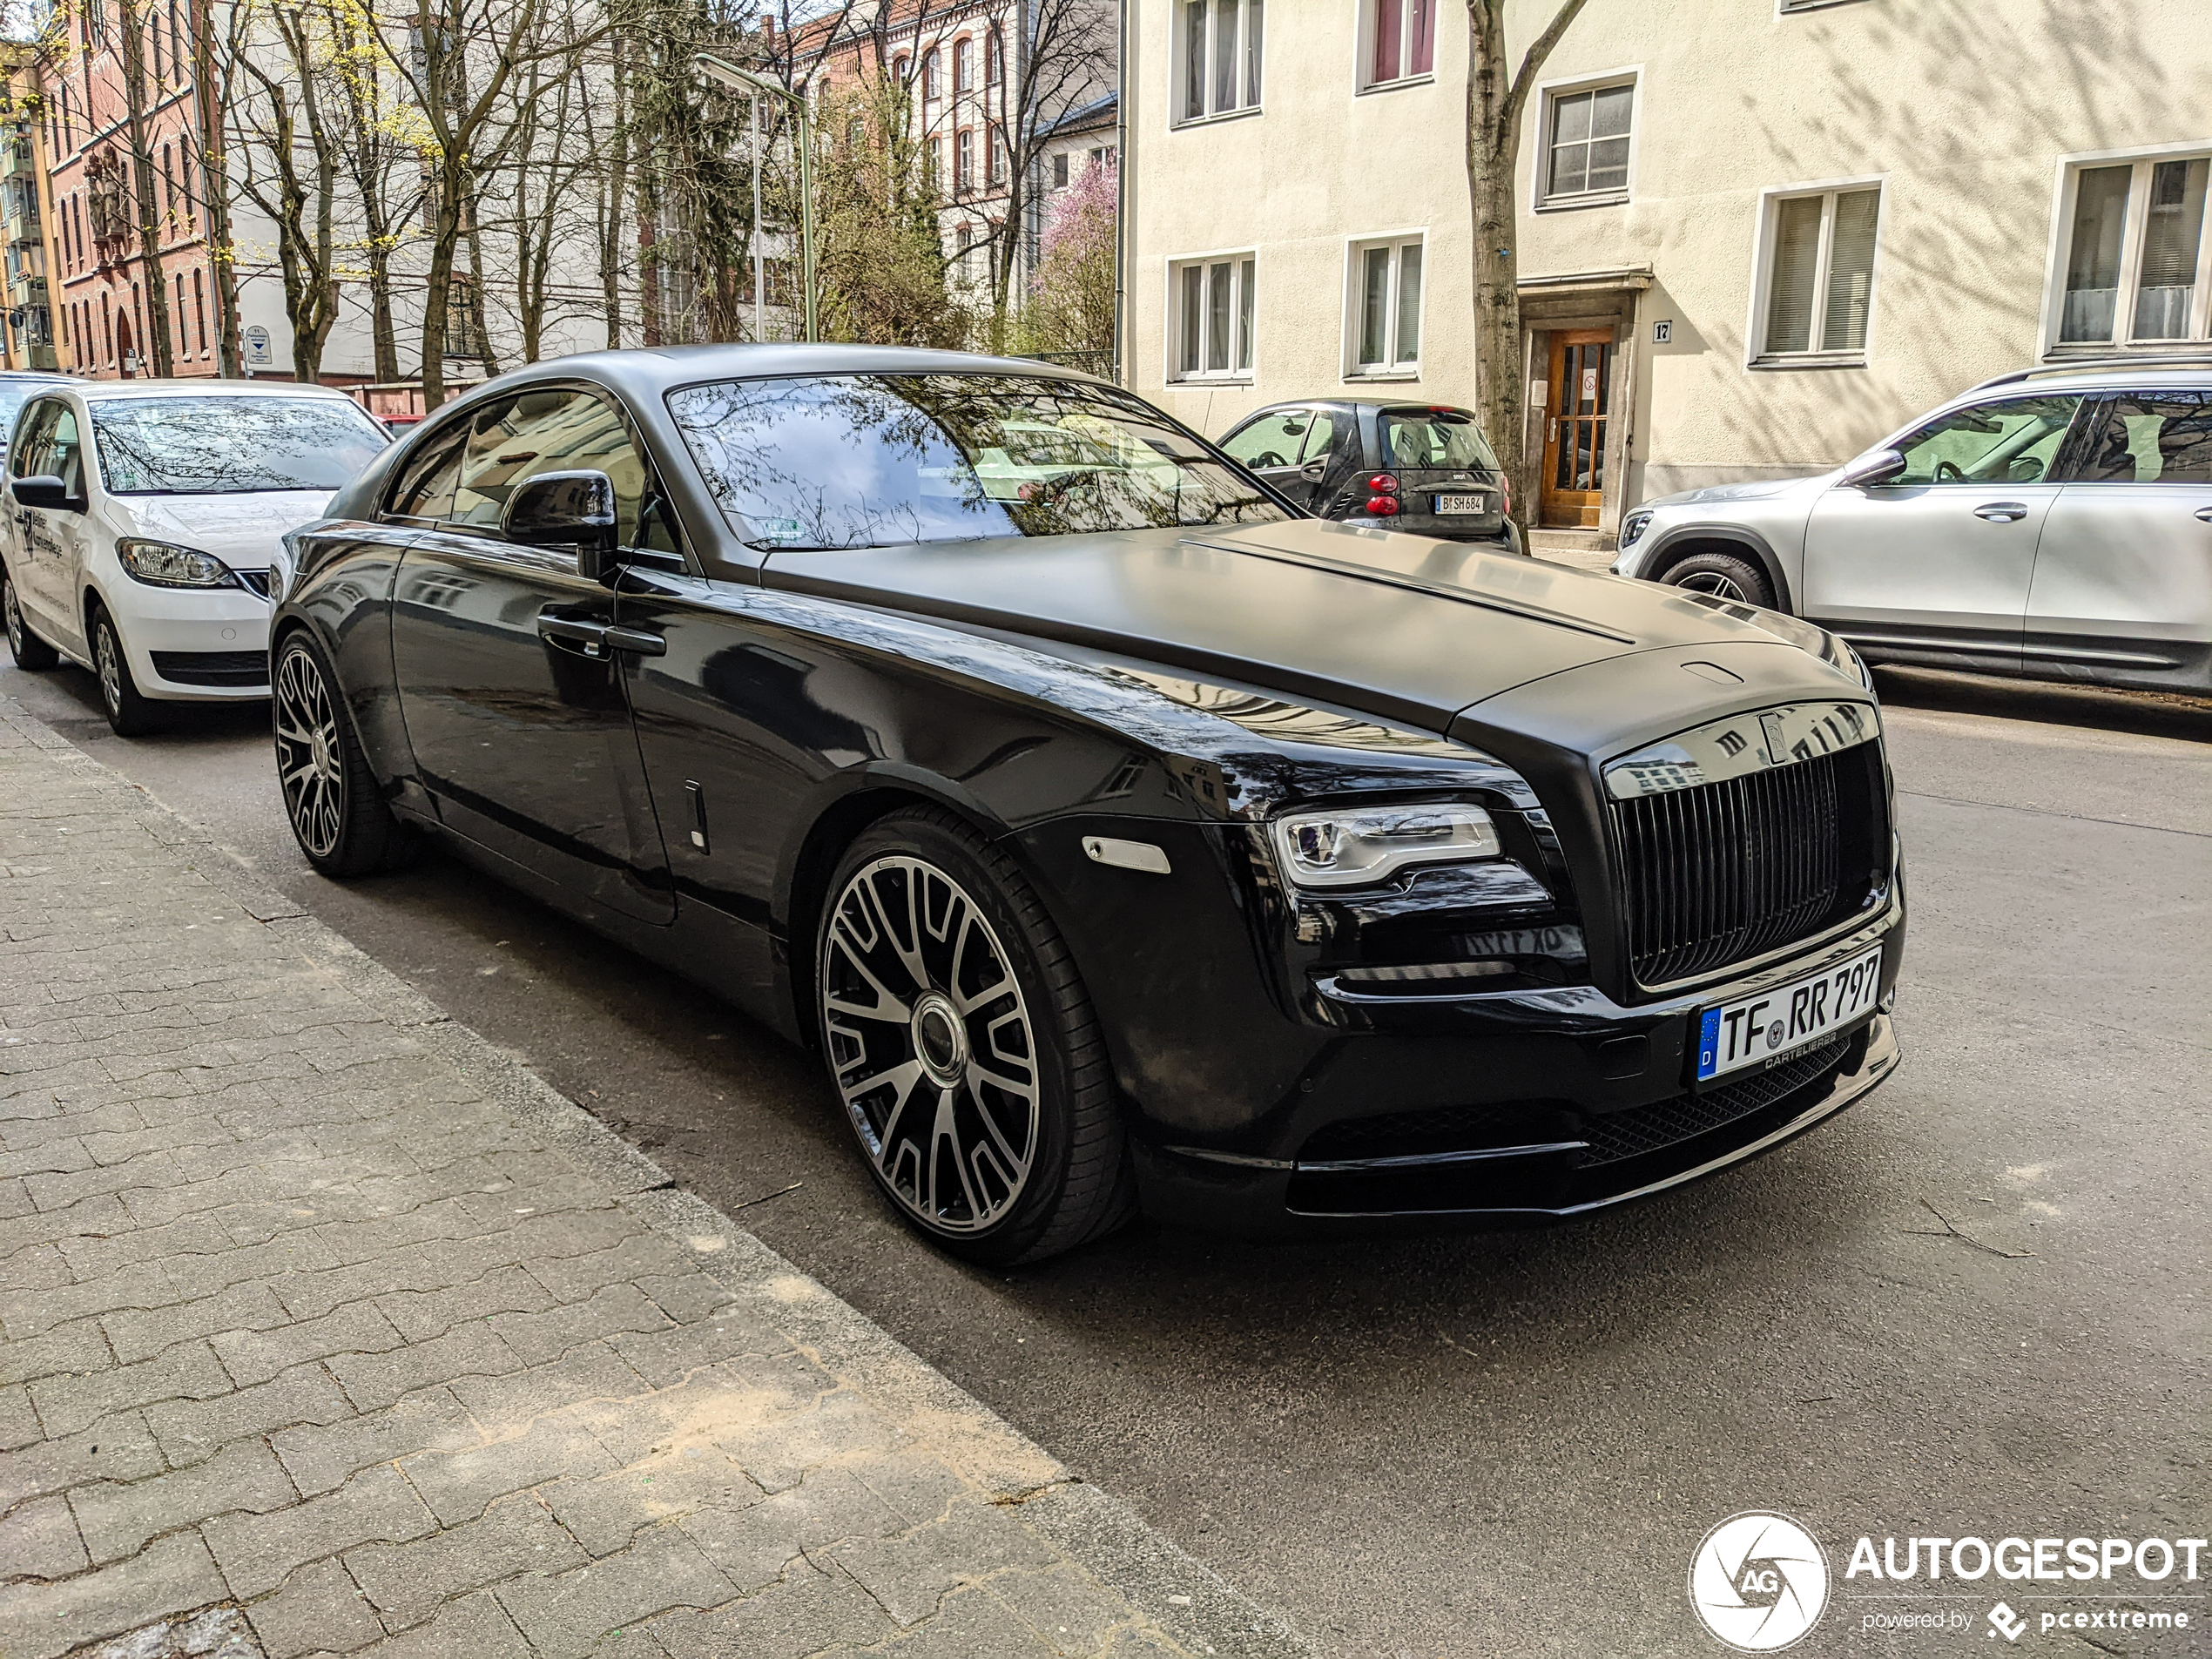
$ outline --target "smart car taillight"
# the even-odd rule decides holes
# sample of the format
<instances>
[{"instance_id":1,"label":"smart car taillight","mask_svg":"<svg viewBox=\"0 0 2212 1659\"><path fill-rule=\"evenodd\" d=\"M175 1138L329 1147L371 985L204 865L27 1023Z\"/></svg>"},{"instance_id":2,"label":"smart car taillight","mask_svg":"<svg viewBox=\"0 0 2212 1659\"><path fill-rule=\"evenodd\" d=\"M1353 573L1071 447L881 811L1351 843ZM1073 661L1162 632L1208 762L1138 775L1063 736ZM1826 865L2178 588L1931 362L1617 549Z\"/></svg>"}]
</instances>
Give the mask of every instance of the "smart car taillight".
<instances>
[{"instance_id":1,"label":"smart car taillight","mask_svg":"<svg viewBox=\"0 0 2212 1659\"><path fill-rule=\"evenodd\" d=\"M1378 495L1394 496L1400 490L1399 482L1394 475L1386 473L1379 473L1370 477L1367 483L1371 492Z\"/></svg>"},{"instance_id":2,"label":"smart car taillight","mask_svg":"<svg viewBox=\"0 0 2212 1659\"><path fill-rule=\"evenodd\" d=\"M1366 504L1366 509L1368 514L1379 516L1387 516L1396 515L1400 509L1399 502L1392 496L1374 495L1369 497Z\"/></svg>"}]
</instances>

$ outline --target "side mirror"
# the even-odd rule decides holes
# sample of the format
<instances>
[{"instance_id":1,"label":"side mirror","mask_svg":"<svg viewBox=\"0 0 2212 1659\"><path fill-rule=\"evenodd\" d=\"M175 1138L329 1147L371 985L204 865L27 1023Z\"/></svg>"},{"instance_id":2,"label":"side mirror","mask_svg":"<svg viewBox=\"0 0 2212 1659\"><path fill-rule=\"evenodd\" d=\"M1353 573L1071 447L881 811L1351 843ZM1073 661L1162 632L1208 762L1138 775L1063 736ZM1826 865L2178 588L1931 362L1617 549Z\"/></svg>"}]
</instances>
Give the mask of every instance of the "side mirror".
<instances>
[{"instance_id":1,"label":"side mirror","mask_svg":"<svg viewBox=\"0 0 2212 1659\"><path fill-rule=\"evenodd\" d=\"M82 512L87 505L83 499L73 495L63 479L51 474L14 479L9 488L14 499L21 506L57 511Z\"/></svg>"},{"instance_id":2,"label":"side mirror","mask_svg":"<svg viewBox=\"0 0 2212 1659\"><path fill-rule=\"evenodd\" d=\"M1864 458L1845 470L1839 481L1842 484L1862 487L1889 482L1904 473L1907 466L1906 458L1897 449L1883 449Z\"/></svg>"},{"instance_id":3,"label":"side mirror","mask_svg":"<svg viewBox=\"0 0 2212 1659\"><path fill-rule=\"evenodd\" d=\"M502 511L502 530L508 539L526 545L572 545L577 548L579 573L594 581L602 577L610 567L617 544L617 513L614 487L608 475L597 469L540 473L523 481L510 495Z\"/></svg>"}]
</instances>

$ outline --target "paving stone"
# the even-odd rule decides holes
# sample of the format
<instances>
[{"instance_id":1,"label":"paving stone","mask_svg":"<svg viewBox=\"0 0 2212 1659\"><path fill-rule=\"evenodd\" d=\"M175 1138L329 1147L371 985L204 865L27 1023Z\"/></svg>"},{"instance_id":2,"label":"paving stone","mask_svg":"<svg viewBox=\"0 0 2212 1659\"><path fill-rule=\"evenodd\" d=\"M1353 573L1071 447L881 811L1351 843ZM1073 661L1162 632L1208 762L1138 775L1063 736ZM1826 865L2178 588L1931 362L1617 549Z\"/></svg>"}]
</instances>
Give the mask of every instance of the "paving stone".
<instances>
[{"instance_id":1,"label":"paving stone","mask_svg":"<svg viewBox=\"0 0 2212 1659\"><path fill-rule=\"evenodd\" d=\"M0 1451L10 1450L40 1440L44 1433L26 1387L20 1383L0 1388Z\"/></svg>"},{"instance_id":2,"label":"paving stone","mask_svg":"<svg viewBox=\"0 0 2212 1659\"><path fill-rule=\"evenodd\" d=\"M0 1631L9 1632L8 1659L52 1659L76 1648L142 1627L170 1615L202 1607L227 1595L206 1543L194 1533L182 1533L158 1539L138 1558L118 1565L52 1582L27 1581L0 1588Z\"/></svg>"},{"instance_id":3,"label":"paving stone","mask_svg":"<svg viewBox=\"0 0 2212 1659\"><path fill-rule=\"evenodd\" d=\"M275 1595L250 1603L245 1610L269 1659L291 1659L306 1653L347 1653L382 1640L386 1629L345 1568L335 1561L314 1561L292 1574Z\"/></svg>"},{"instance_id":4,"label":"paving stone","mask_svg":"<svg viewBox=\"0 0 2212 1659\"><path fill-rule=\"evenodd\" d=\"M54 1580L85 1568L91 1561L66 1499L58 1494L24 1503L0 1518L0 1581L19 1578Z\"/></svg>"},{"instance_id":5,"label":"paving stone","mask_svg":"<svg viewBox=\"0 0 2212 1659\"><path fill-rule=\"evenodd\" d=\"M678 1386L652 1393L635 1409L598 1412L594 1428L622 1463L636 1462L667 1445L684 1440L718 1440L725 1435L738 1435L811 1408L834 1386L830 1379L803 1355L791 1353L765 1358L749 1357L711 1366L693 1373Z\"/></svg>"},{"instance_id":6,"label":"paving stone","mask_svg":"<svg viewBox=\"0 0 2212 1659\"><path fill-rule=\"evenodd\" d=\"M497 1434L519 1426L541 1414L580 1401L612 1402L646 1393L649 1386L612 1349L595 1341L552 1363L523 1370L505 1378L469 1377L452 1383L453 1393L489 1432Z\"/></svg>"},{"instance_id":7,"label":"paving stone","mask_svg":"<svg viewBox=\"0 0 2212 1659\"><path fill-rule=\"evenodd\" d=\"M15 1384L66 1372L84 1372L114 1366L116 1359L96 1318L89 1318L50 1330L40 1336L0 1340L0 1383Z\"/></svg>"},{"instance_id":8,"label":"paving stone","mask_svg":"<svg viewBox=\"0 0 2212 1659\"><path fill-rule=\"evenodd\" d=\"M111 1413L172 1399L206 1399L232 1391L233 1382L206 1342L189 1342L137 1365L118 1366L80 1375L48 1377L30 1383L30 1394L48 1436L66 1436Z\"/></svg>"},{"instance_id":9,"label":"paving stone","mask_svg":"<svg viewBox=\"0 0 2212 1659\"><path fill-rule=\"evenodd\" d=\"M537 1655L546 1659L578 1659L592 1651L603 1635L678 1607L712 1608L733 1599L735 1591L687 1536L673 1528L661 1527L646 1532L630 1550L552 1577L509 1581L494 1592Z\"/></svg>"},{"instance_id":10,"label":"paving stone","mask_svg":"<svg viewBox=\"0 0 2212 1659\"><path fill-rule=\"evenodd\" d=\"M372 1303L361 1302L341 1306L318 1318L305 1319L273 1331L229 1332L212 1339L212 1345L229 1374L241 1386L263 1382L306 1360L321 1359L337 1354L382 1352L403 1345L405 1339Z\"/></svg>"},{"instance_id":11,"label":"paving stone","mask_svg":"<svg viewBox=\"0 0 2212 1659\"><path fill-rule=\"evenodd\" d=\"M156 1534L233 1511L265 1513L298 1502L300 1494L268 1447L260 1440L238 1440L207 1460L186 1468L132 1482L101 1482L78 1487L69 1497L85 1544L95 1563L131 1556Z\"/></svg>"},{"instance_id":12,"label":"paving stone","mask_svg":"<svg viewBox=\"0 0 2212 1659\"><path fill-rule=\"evenodd\" d=\"M973 1659L987 1655L992 1659L1052 1659L1057 1651L985 1588L973 1586L945 1596L941 1603L932 1602L931 1616L899 1638L883 1643L876 1651L904 1659Z\"/></svg>"},{"instance_id":13,"label":"paving stone","mask_svg":"<svg viewBox=\"0 0 2212 1659\"><path fill-rule=\"evenodd\" d=\"M587 1557L578 1543L534 1496L523 1496L496 1504L476 1521L405 1545L368 1544L348 1553L345 1559L348 1569L391 1629L405 1629L427 1620L441 1605L481 1588L527 1574L547 1576L584 1564Z\"/></svg>"},{"instance_id":14,"label":"paving stone","mask_svg":"<svg viewBox=\"0 0 2212 1659\"><path fill-rule=\"evenodd\" d=\"M522 1433L456 1450L428 1453L405 1460L400 1466L443 1525L453 1526L475 1518L494 1499L556 1479L588 1477L613 1469L616 1461L582 1422L561 1416L537 1420Z\"/></svg>"},{"instance_id":15,"label":"paving stone","mask_svg":"<svg viewBox=\"0 0 2212 1659\"><path fill-rule=\"evenodd\" d=\"M653 1274L638 1278L637 1286L675 1322L689 1325L726 1310L735 1313L735 1294L726 1286L704 1272L691 1271L680 1274Z\"/></svg>"},{"instance_id":16,"label":"paving stone","mask_svg":"<svg viewBox=\"0 0 2212 1659\"><path fill-rule=\"evenodd\" d=\"M177 1343L239 1330L263 1330L288 1322L290 1315L268 1285L251 1282L234 1285L215 1295L161 1309L111 1313L101 1316L101 1322L118 1359L126 1365L149 1359Z\"/></svg>"},{"instance_id":17,"label":"paving stone","mask_svg":"<svg viewBox=\"0 0 2212 1659\"><path fill-rule=\"evenodd\" d=\"M582 1301L610 1284L637 1281L649 1275L680 1275L695 1270L691 1258L671 1241L658 1234L637 1231L633 1226L628 1236L597 1250L572 1253L562 1258L527 1261L530 1271L559 1300L565 1302Z\"/></svg>"},{"instance_id":18,"label":"paving stone","mask_svg":"<svg viewBox=\"0 0 2212 1659\"><path fill-rule=\"evenodd\" d=\"M171 1467L180 1468L202 1460L231 1442L299 1426L331 1424L354 1416L350 1402L320 1365L311 1363L293 1367L269 1380L204 1401L170 1400L146 1408L145 1418Z\"/></svg>"},{"instance_id":19,"label":"paving stone","mask_svg":"<svg viewBox=\"0 0 2212 1659\"><path fill-rule=\"evenodd\" d=\"M1039 1570L1003 1573L991 1578L988 1588L1056 1652L1068 1659L1100 1653L1110 1644L1116 1629L1131 1617L1128 1603L1082 1569L1065 1562Z\"/></svg>"},{"instance_id":20,"label":"paving stone","mask_svg":"<svg viewBox=\"0 0 2212 1659\"><path fill-rule=\"evenodd\" d=\"M849 1390L840 1390L794 1413L767 1418L740 1418L718 1426L712 1433L713 1443L740 1463L755 1482L772 1494L798 1485L809 1469L827 1462L899 1449L904 1442L900 1432L871 1406Z\"/></svg>"},{"instance_id":21,"label":"paving stone","mask_svg":"<svg viewBox=\"0 0 2212 1659\"><path fill-rule=\"evenodd\" d=\"M664 1615L648 1627L672 1659L732 1659L733 1656L794 1656L868 1647L895 1634L899 1629L880 1606L842 1572L820 1570L802 1558L793 1563L788 1576L748 1596L711 1610L686 1610Z\"/></svg>"},{"instance_id":22,"label":"paving stone","mask_svg":"<svg viewBox=\"0 0 2212 1659\"><path fill-rule=\"evenodd\" d=\"M671 1323L667 1315L634 1285L607 1285L583 1303L558 1305L534 1278L530 1280L550 1311L502 1313L489 1321L504 1342L529 1364L538 1365L556 1360L577 1346L594 1339L664 1331ZM609 1345L621 1352L619 1342Z\"/></svg>"},{"instance_id":23,"label":"paving stone","mask_svg":"<svg viewBox=\"0 0 2212 1659\"><path fill-rule=\"evenodd\" d=\"M563 1524L593 1556L626 1548L638 1528L708 1507L744 1507L765 1495L747 1476L741 1465L713 1447L690 1444L653 1459L593 1479L567 1478L538 1491Z\"/></svg>"},{"instance_id":24,"label":"paving stone","mask_svg":"<svg viewBox=\"0 0 2212 1659\"><path fill-rule=\"evenodd\" d=\"M480 1279L438 1291L393 1293L377 1298L376 1306L411 1343L436 1337L467 1320L487 1319L491 1316L535 1313L556 1305L550 1294L518 1264L496 1269ZM495 1331L503 1331L503 1325L495 1321ZM523 1354L526 1362L536 1357L550 1357Z\"/></svg>"},{"instance_id":25,"label":"paving stone","mask_svg":"<svg viewBox=\"0 0 2212 1659\"><path fill-rule=\"evenodd\" d=\"M365 1416L348 1416L323 1426L307 1425L284 1429L272 1436L271 1444L301 1492L312 1497L335 1489L361 1470L428 1450L458 1448L479 1444L483 1437L472 1419L445 1388L432 1388L408 1395L384 1410Z\"/></svg>"},{"instance_id":26,"label":"paving stone","mask_svg":"<svg viewBox=\"0 0 2212 1659\"><path fill-rule=\"evenodd\" d=\"M728 1359L747 1357L766 1357L792 1352L790 1338L772 1327L750 1318L732 1309L698 1322L639 1334L610 1336L608 1343L636 1370L658 1388L676 1385L695 1372Z\"/></svg>"},{"instance_id":27,"label":"paving stone","mask_svg":"<svg viewBox=\"0 0 2212 1659\"><path fill-rule=\"evenodd\" d=\"M944 1518L958 1502L973 1500L978 1494L935 1453L910 1447L900 1450L844 1456L842 1465L912 1526Z\"/></svg>"},{"instance_id":28,"label":"paving stone","mask_svg":"<svg viewBox=\"0 0 2212 1659\"><path fill-rule=\"evenodd\" d=\"M430 1622L358 1651L361 1659L531 1659L531 1649L496 1596L487 1591L469 1595L442 1608Z\"/></svg>"},{"instance_id":29,"label":"paving stone","mask_svg":"<svg viewBox=\"0 0 2212 1659\"><path fill-rule=\"evenodd\" d=\"M435 1520L395 1469L381 1467L366 1471L335 1491L267 1515L218 1517L200 1528L233 1595L246 1599L273 1589L301 1565L372 1541L404 1541L435 1530Z\"/></svg>"},{"instance_id":30,"label":"paving stone","mask_svg":"<svg viewBox=\"0 0 2212 1659\"><path fill-rule=\"evenodd\" d=\"M944 1517L891 1537L857 1538L836 1547L834 1559L902 1624L911 1624L928 1615L955 1585L1008 1568L1042 1569L1054 1562L1053 1552L1005 1508L978 1501L952 1504Z\"/></svg>"},{"instance_id":31,"label":"paving stone","mask_svg":"<svg viewBox=\"0 0 2212 1659\"><path fill-rule=\"evenodd\" d=\"M900 1517L849 1473L833 1468L816 1470L799 1487L741 1508L707 1507L679 1523L741 1593L750 1594L783 1577L787 1565L801 1553L841 1541L891 1537L904 1525Z\"/></svg>"},{"instance_id":32,"label":"paving stone","mask_svg":"<svg viewBox=\"0 0 2212 1659\"><path fill-rule=\"evenodd\" d=\"M478 1321L455 1328L439 1336L376 1354L345 1353L331 1356L325 1363L358 1410L368 1412L392 1403L404 1394L426 1385L511 1373L523 1370L522 1362L485 1323Z\"/></svg>"},{"instance_id":33,"label":"paving stone","mask_svg":"<svg viewBox=\"0 0 2212 1659\"><path fill-rule=\"evenodd\" d=\"M128 1480L158 1473L165 1466L159 1449L139 1413L125 1413L97 1423L74 1435L37 1442L0 1458L0 1512L26 1498L67 1489L88 1480L107 1478Z\"/></svg>"}]
</instances>

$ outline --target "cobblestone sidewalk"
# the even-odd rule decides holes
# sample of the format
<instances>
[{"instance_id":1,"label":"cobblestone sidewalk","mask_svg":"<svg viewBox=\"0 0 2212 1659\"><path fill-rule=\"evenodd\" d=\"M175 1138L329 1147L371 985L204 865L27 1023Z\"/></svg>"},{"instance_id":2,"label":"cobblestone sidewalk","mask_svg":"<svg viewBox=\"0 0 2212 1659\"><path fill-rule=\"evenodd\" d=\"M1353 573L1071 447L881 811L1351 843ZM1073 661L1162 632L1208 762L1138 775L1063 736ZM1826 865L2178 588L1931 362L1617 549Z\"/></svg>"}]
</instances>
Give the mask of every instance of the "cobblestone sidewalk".
<instances>
[{"instance_id":1,"label":"cobblestone sidewalk","mask_svg":"<svg viewBox=\"0 0 2212 1659\"><path fill-rule=\"evenodd\" d=\"M297 1654L726 1659L867 1651L935 1656L1302 1654L1304 1643L707 1205L671 1189L661 1170L285 900L256 888L194 830L16 708L0 701L0 1655L293 1659Z\"/></svg>"}]
</instances>

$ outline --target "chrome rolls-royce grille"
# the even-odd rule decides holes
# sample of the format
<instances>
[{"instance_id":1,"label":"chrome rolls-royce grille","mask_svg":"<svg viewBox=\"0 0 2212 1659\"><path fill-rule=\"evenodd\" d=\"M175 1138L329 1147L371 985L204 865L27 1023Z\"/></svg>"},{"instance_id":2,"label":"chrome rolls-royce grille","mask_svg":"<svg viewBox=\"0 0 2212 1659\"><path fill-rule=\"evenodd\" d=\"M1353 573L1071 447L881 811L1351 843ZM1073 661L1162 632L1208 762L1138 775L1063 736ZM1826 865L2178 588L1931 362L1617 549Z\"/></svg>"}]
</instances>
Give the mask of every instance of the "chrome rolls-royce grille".
<instances>
[{"instance_id":1,"label":"chrome rolls-royce grille","mask_svg":"<svg viewBox=\"0 0 2212 1659\"><path fill-rule=\"evenodd\" d=\"M1886 867L1886 810L1871 709L1838 705L1809 728L1802 709L1740 717L1713 738L1713 727L1662 745L1680 758L1653 762L1651 750L1608 769L1608 813L1629 965L1635 983L1649 988L1691 980L1820 934L1863 908Z\"/></svg>"}]
</instances>

